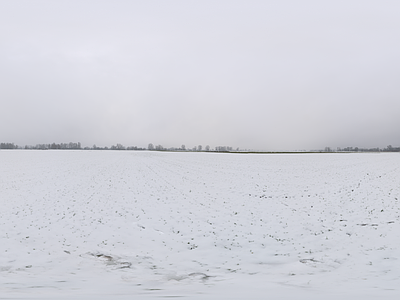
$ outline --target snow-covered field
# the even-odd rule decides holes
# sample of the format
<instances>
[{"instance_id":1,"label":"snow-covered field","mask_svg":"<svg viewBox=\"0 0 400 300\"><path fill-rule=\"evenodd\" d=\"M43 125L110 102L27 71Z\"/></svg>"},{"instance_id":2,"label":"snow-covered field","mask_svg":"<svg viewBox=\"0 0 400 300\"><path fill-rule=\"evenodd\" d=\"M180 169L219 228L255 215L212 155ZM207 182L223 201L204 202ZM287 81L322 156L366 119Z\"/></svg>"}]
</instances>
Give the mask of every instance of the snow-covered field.
<instances>
[{"instance_id":1,"label":"snow-covered field","mask_svg":"<svg viewBox=\"0 0 400 300\"><path fill-rule=\"evenodd\" d=\"M340 299L400 299L400 154L325 154L257 155L108 151L16 151L0 151L0 299L158 299L166 297L182 297L186 299Z\"/></svg>"}]
</instances>

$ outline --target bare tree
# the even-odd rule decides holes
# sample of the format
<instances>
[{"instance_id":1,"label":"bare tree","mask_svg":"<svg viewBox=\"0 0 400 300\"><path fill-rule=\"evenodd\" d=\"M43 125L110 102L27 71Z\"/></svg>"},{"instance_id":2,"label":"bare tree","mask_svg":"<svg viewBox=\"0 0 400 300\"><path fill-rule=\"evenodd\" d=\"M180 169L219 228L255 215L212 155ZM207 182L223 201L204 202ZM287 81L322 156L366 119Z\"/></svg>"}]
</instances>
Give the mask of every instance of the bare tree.
<instances>
[{"instance_id":1,"label":"bare tree","mask_svg":"<svg viewBox=\"0 0 400 300\"><path fill-rule=\"evenodd\" d=\"M126 148L121 144L117 144L116 146L114 145L111 146L111 150L125 150Z\"/></svg>"}]
</instances>

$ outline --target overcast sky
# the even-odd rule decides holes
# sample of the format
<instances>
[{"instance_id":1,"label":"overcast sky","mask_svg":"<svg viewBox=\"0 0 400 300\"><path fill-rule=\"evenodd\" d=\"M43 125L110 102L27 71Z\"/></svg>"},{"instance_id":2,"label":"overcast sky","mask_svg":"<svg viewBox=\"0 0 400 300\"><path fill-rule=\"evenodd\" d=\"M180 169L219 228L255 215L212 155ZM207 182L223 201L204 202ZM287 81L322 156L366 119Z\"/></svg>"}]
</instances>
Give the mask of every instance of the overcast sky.
<instances>
[{"instance_id":1,"label":"overcast sky","mask_svg":"<svg viewBox=\"0 0 400 300\"><path fill-rule=\"evenodd\" d=\"M189 1L68 0L63 1L17 0L0 0L0 95L1 113L0 140L21 145L43 143L79 141L85 146L108 146L118 143L128 146L146 146L150 143L171 147L203 145L236 147L261 150L294 150L352 146L365 147L400 145L400 1L369 0L301 1L231 1Z\"/></svg>"}]
</instances>

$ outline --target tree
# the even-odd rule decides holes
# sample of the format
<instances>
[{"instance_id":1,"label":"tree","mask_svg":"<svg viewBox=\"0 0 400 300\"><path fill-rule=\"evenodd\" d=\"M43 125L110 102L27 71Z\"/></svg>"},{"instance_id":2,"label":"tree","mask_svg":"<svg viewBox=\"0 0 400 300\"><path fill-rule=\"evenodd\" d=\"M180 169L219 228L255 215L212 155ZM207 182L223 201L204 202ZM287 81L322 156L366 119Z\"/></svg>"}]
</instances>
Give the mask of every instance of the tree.
<instances>
[{"instance_id":1,"label":"tree","mask_svg":"<svg viewBox=\"0 0 400 300\"><path fill-rule=\"evenodd\" d=\"M206 151L209 151L210 150L210 146L208 144L205 148Z\"/></svg>"},{"instance_id":2,"label":"tree","mask_svg":"<svg viewBox=\"0 0 400 300\"><path fill-rule=\"evenodd\" d=\"M183 144L181 147L181 148L184 152L186 149L185 145Z\"/></svg>"},{"instance_id":3,"label":"tree","mask_svg":"<svg viewBox=\"0 0 400 300\"><path fill-rule=\"evenodd\" d=\"M202 151L202 145L199 145L197 148L198 151Z\"/></svg>"},{"instance_id":4,"label":"tree","mask_svg":"<svg viewBox=\"0 0 400 300\"><path fill-rule=\"evenodd\" d=\"M154 145L151 143L149 143L148 148L148 150L154 150Z\"/></svg>"},{"instance_id":5,"label":"tree","mask_svg":"<svg viewBox=\"0 0 400 300\"><path fill-rule=\"evenodd\" d=\"M125 147L121 144L117 144L116 146L114 145L111 146L111 150L125 150Z\"/></svg>"},{"instance_id":6,"label":"tree","mask_svg":"<svg viewBox=\"0 0 400 300\"><path fill-rule=\"evenodd\" d=\"M0 145L0 149L17 149L17 146L14 145L14 143L1 143Z\"/></svg>"}]
</instances>

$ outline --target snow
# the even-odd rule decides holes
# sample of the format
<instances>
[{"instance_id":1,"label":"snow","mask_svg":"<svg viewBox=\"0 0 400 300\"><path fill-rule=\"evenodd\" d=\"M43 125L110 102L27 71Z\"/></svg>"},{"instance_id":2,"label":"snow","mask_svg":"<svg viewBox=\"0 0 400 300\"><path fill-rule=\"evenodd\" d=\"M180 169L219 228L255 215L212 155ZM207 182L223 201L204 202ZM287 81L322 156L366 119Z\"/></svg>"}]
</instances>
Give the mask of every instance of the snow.
<instances>
[{"instance_id":1,"label":"snow","mask_svg":"<svg viewBox=\"0 0 400 300\"><path fill-rule=\"evenodd\" d=\"M322 299L378 299L398 299L400 274L400 154L287 154L283 155L106 151L40 151L2 150L0 154L0 254L0 299L157 299L167 297L180 297L190 299Z\"/></svg>"}]
</instances>

